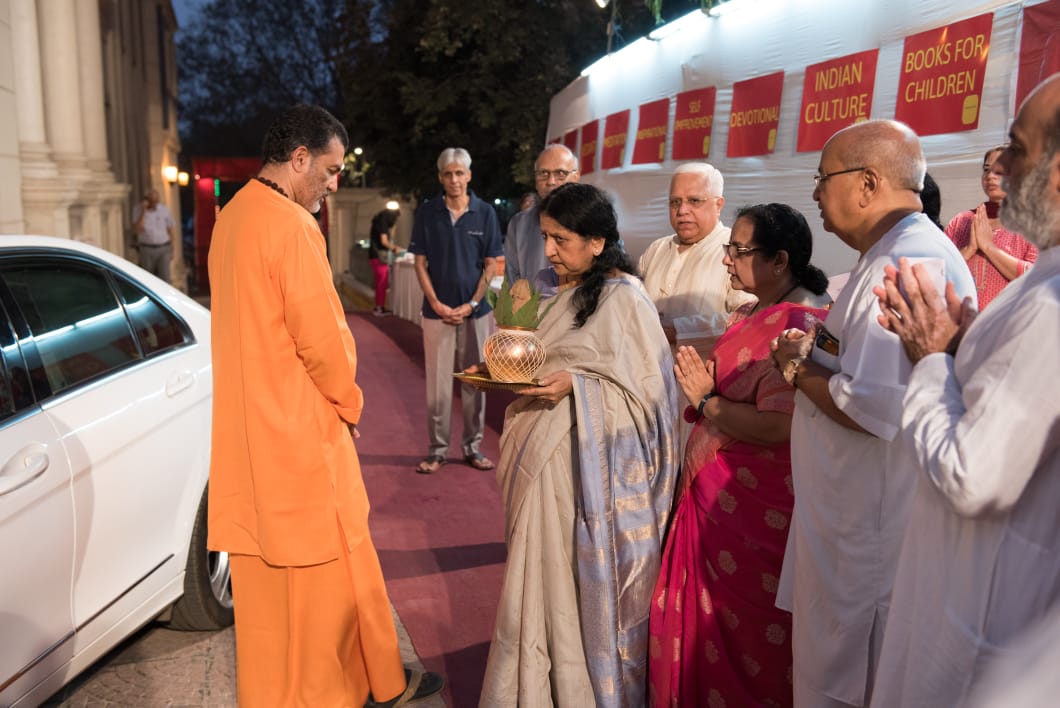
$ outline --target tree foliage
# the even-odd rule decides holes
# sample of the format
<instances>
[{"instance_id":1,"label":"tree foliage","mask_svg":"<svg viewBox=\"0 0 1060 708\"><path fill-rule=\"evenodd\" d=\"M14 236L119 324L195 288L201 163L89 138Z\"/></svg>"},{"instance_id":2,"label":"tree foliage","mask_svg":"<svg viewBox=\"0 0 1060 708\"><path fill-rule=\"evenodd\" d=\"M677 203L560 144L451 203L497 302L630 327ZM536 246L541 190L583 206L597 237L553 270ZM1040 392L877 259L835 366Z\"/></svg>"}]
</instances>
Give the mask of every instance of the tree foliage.
<instances>
[{"instance_id":1,"label":"tree foliage","mask_svg":"<svg viewBox=\"0 0 1060 708\"><path fill-rule=\"evenodd\" d=\"M422 196L438 192L434 159L447 146L464 146L472 154L473 187L482 197L511 196L532 186L532 162L544 144L550 98L605 52L612 7L601 9L592 0L477 0L304 0L295 4L270 0L211 0L178 37L182 138L186 151L214 155L256 155L266 126L278 110L300 100L329 107L348 127L353 144L364 148L364 159L372 163L367 184L397 193ZM616 30L614 48L649 31L657 22L644 0L615 0ZM700 0L667 0L663 20L699 8Z\"/></svg>"},{"instance_id":2,"label":"tree foliage","mask_svg":"<svg viewBox=\"0 0 1060 708\"><path fill-rule=\"evenodd\" d=\"M522 3L494 0L469 3L440 0L350 0L347 31L370 40L359 44L352 61L340 68L341 83L349 88L346 114L358 141L376 158L375 179L402 193L427 194L438 190L433 159L447 146L464 146L472 155L473 188L483 195L513 195L532 186L532 162L549 136L545 136L550 98L605 52L611 8L601 9L591 0L534 0ZM656 24L643 0L617 0L621 36L641 36ZM670 0L673 7L698 5L698 0Z\"/></svg>"},{"instance_id":3,"label":"tree foliage","mask_svg":"<svg viewBox=\"0 0 1060 708\"><path fill-rule=\"evenodd\" d=\"M273 0L214 0L204 5L177 37L181 135L185 153L226 156L259 156L264 131L278 111L297 102L314 102L335 111L344 104L342 87L336 82L335 63L349 51L333 28L339 23L345 9L345 0L302 0L298 2L277 2Z\"/></svg>"}]
</instances>

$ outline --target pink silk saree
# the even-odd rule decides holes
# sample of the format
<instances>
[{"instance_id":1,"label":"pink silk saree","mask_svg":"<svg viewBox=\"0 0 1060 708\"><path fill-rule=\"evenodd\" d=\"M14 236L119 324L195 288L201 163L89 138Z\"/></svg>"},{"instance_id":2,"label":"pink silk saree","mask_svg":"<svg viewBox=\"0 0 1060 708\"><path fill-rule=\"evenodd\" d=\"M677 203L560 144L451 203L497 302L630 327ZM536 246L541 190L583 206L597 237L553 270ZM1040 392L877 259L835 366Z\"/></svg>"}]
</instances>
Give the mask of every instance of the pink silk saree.
<instances>
[{"instance_id":1,"label":"pink silk saree","mask_svg":"<svg viewBox=\"0 0 1060 708\"><path fill-rule=\"evenodd\" d=\"M700 418L689 437L682 475L688 477L675 511L653 597L650 616L649 673L650 704L657 708L702 706L710 708L792 704L791 615L774 605L793 501L789 443L766 446L736 440ZM769 343L785 329L793 327L809 331L827 312L784 303L747 317L750 306L739 309L710 354L716 368L716 390L728 400L755 404L759 411L793 412L794 391L772 365Z\"/></svg>"}]
</instances>

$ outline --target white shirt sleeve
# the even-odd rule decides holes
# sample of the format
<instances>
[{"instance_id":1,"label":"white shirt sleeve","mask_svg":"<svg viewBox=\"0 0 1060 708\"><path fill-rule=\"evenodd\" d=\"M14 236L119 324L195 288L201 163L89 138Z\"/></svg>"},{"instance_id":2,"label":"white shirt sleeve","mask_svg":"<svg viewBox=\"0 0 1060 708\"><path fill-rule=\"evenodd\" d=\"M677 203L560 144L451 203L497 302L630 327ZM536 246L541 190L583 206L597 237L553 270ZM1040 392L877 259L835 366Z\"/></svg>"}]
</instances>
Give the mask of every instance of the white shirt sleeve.
<instances>
[{"instance_id":1,"label":"white shirt sleeve","mask_svg":"<svg viewBox=\"0 0 1060 708\"><path fill-rule=\"evenodd\" d=\"M716 313L708 315L696 315L674 318L673 322L678 342L683 343L690 340L697 340L717 337L724 333L728 317L726 313Z\"/></svg>"},{"instance_id":2,"label":"white shirt sleeve","mask_svg":"<svg viewBox=\"0 0 1060 708\"><path fill-rule=\"evenodd\" d=\"M968 516L1004 512L1016 503L1039 464L1060 454L1060 427L1057 415L1060 384L1056 371L1060 310L1055 300L1043 300L1032 307L1021 307L1016 318L1001 325L1003 337L970 339L966 336L961 345L970 351L969 361L960 363L960 370L971 372L962 385L957 376L958 364L946 354L933 354L920 361L913 370L907 391L902 423L920 465L957 513ZM991 324L1002 322L996 317Z\"/></svg>"},{"instance_id":3,"label":"white shirt sleeve","mask_svg":"<svg viewBox=\"0 0 1060 708\"><path fill-rule=\"evenodd\" d=\"M829 391L836 405L860 426L876 437L889 441L897 435L902 415L902 401L911 366L897 335L885 329L877 320L878 299L872 291L872 286L883 281L883 263L888 261L881 261L860 274L842 328L842 332L832 332L841 339L840 371L829 379Z\"/></svg>"}]
</instances>

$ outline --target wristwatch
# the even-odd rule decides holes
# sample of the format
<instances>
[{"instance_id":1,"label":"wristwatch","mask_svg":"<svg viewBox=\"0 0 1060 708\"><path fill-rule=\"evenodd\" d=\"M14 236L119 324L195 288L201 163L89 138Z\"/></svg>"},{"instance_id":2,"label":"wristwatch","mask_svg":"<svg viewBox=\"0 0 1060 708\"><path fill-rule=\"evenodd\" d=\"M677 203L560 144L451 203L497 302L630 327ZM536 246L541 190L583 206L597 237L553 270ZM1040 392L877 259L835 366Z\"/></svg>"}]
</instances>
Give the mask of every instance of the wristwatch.
<instances>
[{"instance_id":1,"label":"wristwatch","mask_svg":"<svg viewBox=\"0 0 1060 708\"><path fill-rule=\"evenodd\" d=\"M477 310L479 304L479 300L472 299L468 301L468 302L473 312Z\"/></svg>"},{"instance_id":2,"label":"wristwatch","mask_svg":"<svg viewBox=\"0 0 1060 708\"><path fill-rule=\"evenodd\" d=\"M704 408L706 404L709 400L717 395L717 392L711 391L703 396L698 405L696 409L700 417L705 417Z\"/></svg>"}]
</instances>

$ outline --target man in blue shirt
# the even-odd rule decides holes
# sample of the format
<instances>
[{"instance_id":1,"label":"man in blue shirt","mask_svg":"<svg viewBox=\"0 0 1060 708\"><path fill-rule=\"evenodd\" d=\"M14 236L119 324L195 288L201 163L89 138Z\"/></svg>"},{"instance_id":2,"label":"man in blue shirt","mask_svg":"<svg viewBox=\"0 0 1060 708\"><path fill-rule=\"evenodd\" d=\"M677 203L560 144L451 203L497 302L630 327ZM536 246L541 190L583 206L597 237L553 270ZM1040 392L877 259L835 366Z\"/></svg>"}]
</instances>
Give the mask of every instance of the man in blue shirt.
<instances>
[{"instance_id":1,"label":"man in blue shirt","mask_svg":"<svg viewBox=\"0 0 1060 708\"><path fill-rule=\"evenodd\" d=\"M489 305L484 301L486 289L493 274L497 257L502 255L499 223L493 208L469 191L471 157L464 148L447 148L438 156L437 167L443 193L424 203L416 212L408 251L415 255L415 271L424 295L422 314L427 392L429 452L416 468L418 473L431 474L445 464L449 446L452 390L452 373L481 361L484 341L490 332ZM476 469L490 470L495 464L479 452L485 421L485 394L469 384L463 384L461 390L463 421L462 451L465 462Z\"/></svg>"}]
</instances>

